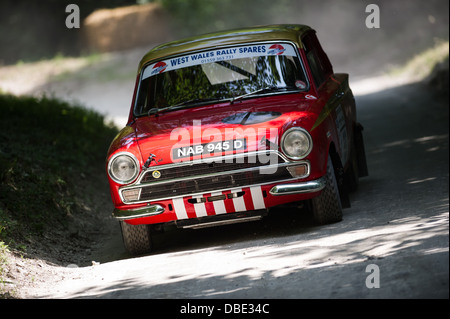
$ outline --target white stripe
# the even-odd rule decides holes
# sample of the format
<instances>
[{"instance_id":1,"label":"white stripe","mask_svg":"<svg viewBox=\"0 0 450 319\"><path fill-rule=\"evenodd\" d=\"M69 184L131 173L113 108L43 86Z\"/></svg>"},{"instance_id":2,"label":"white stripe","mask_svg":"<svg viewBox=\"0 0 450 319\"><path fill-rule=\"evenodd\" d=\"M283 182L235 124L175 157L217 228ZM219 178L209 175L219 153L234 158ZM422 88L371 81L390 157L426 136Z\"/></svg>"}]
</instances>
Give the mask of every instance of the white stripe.
<instances>
[{"instance_id":1,"label":"white stripe","mask_svg":"<svg viewBox=\"0 0 450 319\"><path fill-rule=\"evenodd\" d=\"M227 212L225 207L224 200L216 200L218 201L214 201L213 204L215 211L216 214L226 214ZM211 196L223 195L222 194L221 192L217 192L215 193L211 193Z\"/></svg>"},{"instance_id":2,"label":"white stripe","mask_svg":"<svg viewBox=\"0 0 450 319\"><path fill-rule=\"evenodd\" d=\"M264 199L263 196L262 191L260 186L256 186L258 187L251 187L250 189L252 197L254 208L255 210L260 209L264 209L265 207Z\"/></svg>"},{"instance_id":3,"label":"white stripe","mask_svg":"<svg viewBox=\"0 0 450 319\"><path fill-rule=\"evenodd\" d=\"M246 211L246 208L244 198L242 195L241 197L239 197L233 198L233 202L236 212ZM234 189L230 192L233 193L237 193L242 191L242 189Z\"/></svg>"},{"instance_id":4,"label":"white stripe","mask_svg":"<svg viewBox=\"0 0 450 319\"><path fill-rule=\"evenodd\" d=\"M203 217L207 216L207 214L205 204L204 202L200 202L202 203L197 203L193 204L195 211L197 217ZM193 196L193 198L203 198L203 196L201 195L195 195L197 196Z\"/></svg>"},{"instance_id":5,"label":"white stripe","mask_svg":"<svg viewBox=\"0 0 450 319\"><path fill-rule=\"evenodd\" d=\"M178 199L173 199L174 209L178 219L188 219L188 218L184 202L182 198L176 198Z\"/></svg>"}]
</instances>

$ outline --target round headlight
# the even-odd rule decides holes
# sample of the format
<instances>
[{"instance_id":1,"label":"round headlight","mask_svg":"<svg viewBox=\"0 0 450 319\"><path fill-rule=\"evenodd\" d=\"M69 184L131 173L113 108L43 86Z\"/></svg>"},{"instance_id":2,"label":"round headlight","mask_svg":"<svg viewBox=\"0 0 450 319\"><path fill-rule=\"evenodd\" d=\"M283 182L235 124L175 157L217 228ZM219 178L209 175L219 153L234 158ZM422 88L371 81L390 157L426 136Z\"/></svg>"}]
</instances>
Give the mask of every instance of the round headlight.
<instances>
[{"instance_id":1,"label":"round headlight","mask_svg":"<svg viewBox=\"0 0 450 319\"><path fill-rule=\"evenodd\" d=\"M118 153L111 158L108 165L108 171L111 178L116 182L120 184L124 184L128 183L132 181L137 177L139 170L138 166L138 162L135 156L130 153Z\"/></svg>"},{"instance_id":2,"label":"round headlight","mask_svg":"<svg viewBox=\"0 0 450 319\"><path fill-rule=\"evenodd\" d=\"M281 143L282 149L286 156L287 156L291 159L297 160L306 157L310 152L312 148L312 139L309 133L305 129L295 127L288 130L284 133L282 139Z\"/></svg>"}]
</instances>

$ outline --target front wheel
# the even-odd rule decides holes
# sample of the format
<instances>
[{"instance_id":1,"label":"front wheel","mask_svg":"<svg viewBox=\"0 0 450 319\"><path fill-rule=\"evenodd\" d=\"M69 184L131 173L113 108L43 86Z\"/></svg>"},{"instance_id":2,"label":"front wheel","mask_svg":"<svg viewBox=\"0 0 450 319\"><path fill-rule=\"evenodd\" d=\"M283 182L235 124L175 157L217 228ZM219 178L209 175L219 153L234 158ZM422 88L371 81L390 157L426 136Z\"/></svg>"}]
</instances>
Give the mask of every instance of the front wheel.
<instances>
[{"instance_id":1,"label":"front wheel","mask_svg":"<svg viewBox=\"0 0 450 319\"><path fill-rule=\"evenodd\" d=\"M147 225L131 225L125 222L120 221L120 223L124 245L128 252L134 255L139 255L144 254L150 252L152 247L150 227Z\"/></svg>"},{"instance_id":2,"label":"front wheel","mask_svg":"<svg viewBox=\"0 0 450 319\"><path fill-rule=\"evenodd\" d=\"M326 177L326 185L319 196L311 199L311 206L314 220L319 224L327 224L341 221L343 216L342 207L339 191L336 178L332 161L330 156L328 156L327 168Z\"/></svg>"}]
</instances>

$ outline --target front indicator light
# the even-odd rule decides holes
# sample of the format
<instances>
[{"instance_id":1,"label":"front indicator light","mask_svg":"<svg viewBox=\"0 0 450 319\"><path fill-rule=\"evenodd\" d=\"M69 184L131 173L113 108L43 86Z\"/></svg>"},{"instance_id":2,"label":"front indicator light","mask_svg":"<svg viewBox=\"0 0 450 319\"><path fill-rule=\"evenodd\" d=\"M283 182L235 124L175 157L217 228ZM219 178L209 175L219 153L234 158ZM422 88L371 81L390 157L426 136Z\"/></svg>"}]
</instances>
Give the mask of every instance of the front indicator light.
<instances>
[{"instance_id":1,"label":"front indicator light","mask_svg":"<svg viewBox=\"0 0 450 319\"><path fill-rule=\"evenodd\" d=\"M124 202L129 202L138 201L140 197L141 189L142 188L136 188L132 189L124 190L122 193L122 195Z\"/></svg>"},{"instance_id":2,"label":"front indicator light","mask_svg":"<svg viewBox=\"0 0 450 319\"><path fill-rule=\"evenodd\" d=\"M297 178L305 177L309 174L308 169L308 165L306 164L300 164L302 165L291 166L287 167L288 170L292 177Z\"/></svg>"}]
</instances>

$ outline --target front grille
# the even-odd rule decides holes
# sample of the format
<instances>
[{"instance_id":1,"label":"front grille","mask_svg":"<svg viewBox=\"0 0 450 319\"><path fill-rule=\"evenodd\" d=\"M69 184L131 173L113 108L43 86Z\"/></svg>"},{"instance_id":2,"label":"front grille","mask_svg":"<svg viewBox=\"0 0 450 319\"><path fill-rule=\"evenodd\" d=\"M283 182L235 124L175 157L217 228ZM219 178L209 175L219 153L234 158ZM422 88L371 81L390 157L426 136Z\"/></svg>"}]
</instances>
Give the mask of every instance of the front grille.
<instances>
[{"instance_id":1,"label":"front grille","mask_svg":"<svg viewBox=\"0 0 450 319\"><path fill-rule=\"evenodd\" d=\"M141 188L140 200L152 200L180 196L184 196L196 193L203 193L230 188L242 187L249 185L268 183L274 181L288 179L292 177L285 167L278 167L273 174L261 174L259 169L221 175L209 176L165 183L157 183L153 185L146 185Z\"/></svg>"},{"instance_id":2,"label":"front grille","mask_svg":"<svg viewBox=\"0 0 450 319\"><path fill-rule=\"evenodd\" d=\"M292 176L287 169L289 163L276 152L260 152L249 154L247 153L233 156L214 158L214 162L206 160L167 165L151 168L144 172L138 183L129 187L123 189L138 188L141 190L139 197L135 202L141 202L165 199L201 193L209 193L215 191L268 183L285 180L292 179Z\"/></svg>"},{"instance_id":3,"label":"front grille","mask_svg":"<svg viewBox=\"0 0 450 319\"><path fill-rule=\"evenodd\" d=\"M257 168L286 162L276 153L266 153L265 152L248 156L220 158L214 161L212 157L209 162L205 160L200 162L176 165L175 166L171 165L166 168L162 167L156 167L145 172L139 183L157 182L166 181L175 179L192 177L215 173L223 173L237 170ZM154 171L159 171L158 178L154 178L153 174Z\"/></svg>"}]
</instances>

